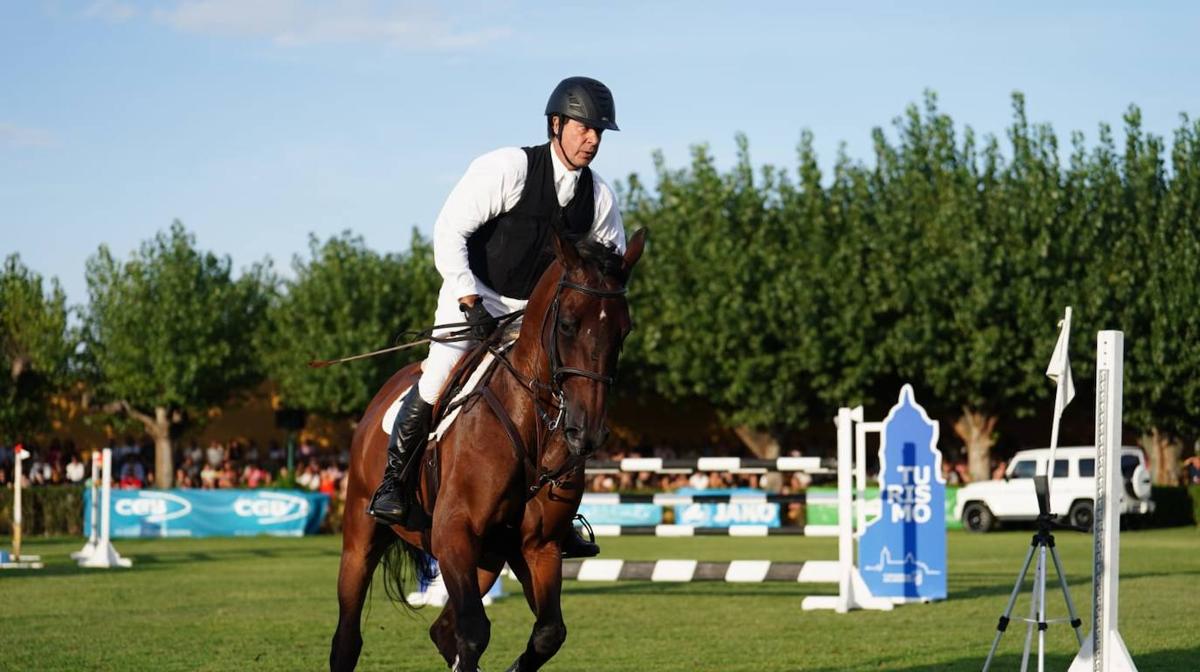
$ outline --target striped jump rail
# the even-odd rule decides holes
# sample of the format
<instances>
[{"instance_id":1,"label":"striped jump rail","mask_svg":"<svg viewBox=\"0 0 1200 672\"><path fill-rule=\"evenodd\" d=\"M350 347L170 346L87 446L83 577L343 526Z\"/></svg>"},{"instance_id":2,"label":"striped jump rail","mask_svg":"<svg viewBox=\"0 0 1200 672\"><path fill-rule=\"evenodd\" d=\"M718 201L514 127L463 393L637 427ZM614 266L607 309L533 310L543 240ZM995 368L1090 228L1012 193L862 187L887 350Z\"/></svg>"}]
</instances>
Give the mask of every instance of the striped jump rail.
<instances>
[{"instance_id":1,"label":"striped jump rail","mask_svg":"<svg viewBox=\"0 0 1200 672\"><path fill-rule=\"evenodd\" d=\"M703 457L687 459L642 458L626 458L619 461L591 461L586 467L586 473L593 474L633 472L674 473L715 472L742 473L803 472L816 474L833 473L834 469L820 457L783 457L775 459L752 459L732 457Z\"/></svg>"},{"instance_id":2,"label":"striped jump rail","mask_svg":"<svg viewBox=\"0 0 1200 672\"><path fill-rule=\"evenodd\" d=\"M705 581L737 583L786 582L795 583L825 583L837 580L837 562L823 561L793 562L780 562L753 560L718 562L687 560L630 561L616 559L589 559L578 561L563 561L563 578L581 581L618 581L691 582Z\"/></svg>"},{"instance_id":3,"label":"striped jump rail","mask_svg":"<svg viewBox=\"0 0 1200 672\"><path fill-rule=\"evenodd\" d=\"M782 536L803 536L806 528L799 526L770 527L765 525L733 525L726 527L704 527L687 525L667 524L637 526L592 524L593 533L597 537L637 536L676 537L711 536L747 537Z\"/></svg>"},{"instance_id":4,"label":"striped jump rail","mask_svg":"<svg viewBox=\"0 0 1200 672\"><path fill-rule=\"evenodd\" d=\"M698 504L723 504L806 503L805 493L786 494L764 493L714 494L679 494L667 493L645 494L593 493L584 493L581 503L591 505L648 504L667 506Z\"/></svg>"}]
</instances>

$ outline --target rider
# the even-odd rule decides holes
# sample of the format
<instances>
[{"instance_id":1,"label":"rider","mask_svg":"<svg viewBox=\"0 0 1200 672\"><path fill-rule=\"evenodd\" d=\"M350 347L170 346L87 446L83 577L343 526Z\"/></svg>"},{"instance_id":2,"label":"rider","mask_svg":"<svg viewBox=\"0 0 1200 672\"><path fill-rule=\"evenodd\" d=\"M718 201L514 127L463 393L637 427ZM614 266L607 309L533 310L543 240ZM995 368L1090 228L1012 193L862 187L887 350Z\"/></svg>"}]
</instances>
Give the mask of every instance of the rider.
<instances>
[{"instance_id":1,"label":"rider","mask_svg":"<svg viewBox=\"0 0 1200 672\"><path fill-rule=\"evenodd\" d=\"M587 237L613 245L620 254L625 248L624 228L611 187L590 169L605 130L618 130L612 93L603 83L587 77L570 77L557 84L546 105L548 143L534 147L497 149L475 159L448 197L433 227L434 264L443 277L434 324L469 321L476 337L484 338L496 328L495 316L523 309L541 274L553 261L553 229L558 228L570 236ZM471 346L468 342L432 343L419 381L405 397L396 417L388 447L388 466L368 511L385 524L404 524L410 500L405 483L415 470L408 468L428 436L432 410L453 367ZM589 557L600 551L572 530L562 547L566 557Z\"/></svg>"}]
</instances>

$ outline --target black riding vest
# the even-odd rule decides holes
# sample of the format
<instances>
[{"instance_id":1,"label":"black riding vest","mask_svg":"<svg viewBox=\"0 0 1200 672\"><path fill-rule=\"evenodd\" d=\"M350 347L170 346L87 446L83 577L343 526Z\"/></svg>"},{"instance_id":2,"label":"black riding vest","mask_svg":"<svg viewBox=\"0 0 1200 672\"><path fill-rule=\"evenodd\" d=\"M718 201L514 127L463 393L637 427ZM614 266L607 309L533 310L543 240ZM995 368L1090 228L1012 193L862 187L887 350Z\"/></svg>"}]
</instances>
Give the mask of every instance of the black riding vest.
<instances>
[{"instance_id":1,"label":"black riding vest","mask_svg":"<svg viewBox=\"0 0 1200 672\"><path fill-rule=\"evenodd\" d=\"M489 287L504 296L519 299L528 299L542 274L554 259L553 231L557 230L569 240L581 240L591 230L594 216L594 183L589 167L582 168L572 200L564 207L559 205L555 187L550 144L523 148L528 160L526 180L520 200L512 209L486 222L469 237L467 243L470 270Z\"/></svg>"}]
</instances>

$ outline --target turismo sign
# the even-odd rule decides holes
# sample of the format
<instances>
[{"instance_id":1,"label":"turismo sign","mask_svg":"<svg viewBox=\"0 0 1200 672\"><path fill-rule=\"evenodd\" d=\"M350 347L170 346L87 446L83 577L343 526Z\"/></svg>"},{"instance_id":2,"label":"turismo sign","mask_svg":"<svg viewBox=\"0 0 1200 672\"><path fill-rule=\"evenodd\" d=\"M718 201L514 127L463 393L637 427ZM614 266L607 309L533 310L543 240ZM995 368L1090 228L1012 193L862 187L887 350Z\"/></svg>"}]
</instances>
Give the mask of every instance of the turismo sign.
<instances>
[{"instance_id":1,"label":"turismo sign","mask_svg":"<svg viewBox=\"0 0 1200 672\"><path fill-rule=\"evenodd\" d=\"M171 490L112 490L111 495L111 535L116 538L161 537L206 537L263 535L284 536L300 536L317 532L329 506L328 496L322 494L291 490L206 490L175 489ZM90 517L84 516L84 535L90 534ZM90 490L85 493L85 511L89 510L91 494Z\"/></svg>"},{"instance_id":2,"label":"turismo sign","mask_svg":"<svg viewBox=\"0 0 1200 672\"><path fill-rule=\"evenodd\" d=\"M945 481L941 473L941 455L937 448L938 424L930 420L924 409L915 402L911 385L904 385L897 404L892 408L884 422L880 452L880 516L866 525L860 541L859 571L874 596L921 600L946 598L946 563Z\"/></svg>"}]
</instances>

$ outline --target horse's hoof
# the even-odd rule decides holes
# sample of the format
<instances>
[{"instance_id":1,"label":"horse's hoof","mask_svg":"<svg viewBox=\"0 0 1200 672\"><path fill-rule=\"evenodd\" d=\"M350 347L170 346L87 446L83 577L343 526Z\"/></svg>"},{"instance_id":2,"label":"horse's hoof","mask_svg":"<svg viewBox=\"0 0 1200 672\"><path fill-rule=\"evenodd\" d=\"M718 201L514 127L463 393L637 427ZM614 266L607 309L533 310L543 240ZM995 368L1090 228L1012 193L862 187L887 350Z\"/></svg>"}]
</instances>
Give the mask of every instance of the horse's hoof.
<instances>
[{"instance_id":1,"label":"horse's hoof","mask_svg":"<svg viewBox=\"0 0 1200 672\"><path fill-rule=\"evenodd\" d=\"M471 672L460 666L457 656L454 663L450 668L451 672ZM473 672L482 672L482 669L477 667Z\"/></svg>"},{"instance_id":2,"label":"horse's hoof","mask_svg":"<svg viewBox=\"0 0 1200 672\"><path fill-rule=\"evenodd\" d=\"M505 672L520 672L520 658L516 659L510 667L505 670Z\"/></svg>"}]
</instances>

